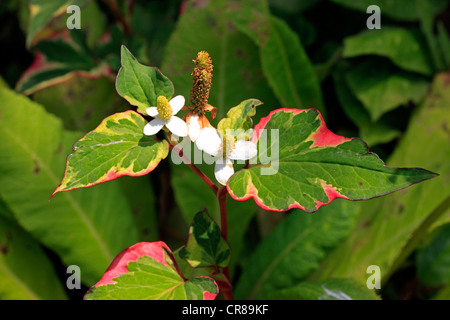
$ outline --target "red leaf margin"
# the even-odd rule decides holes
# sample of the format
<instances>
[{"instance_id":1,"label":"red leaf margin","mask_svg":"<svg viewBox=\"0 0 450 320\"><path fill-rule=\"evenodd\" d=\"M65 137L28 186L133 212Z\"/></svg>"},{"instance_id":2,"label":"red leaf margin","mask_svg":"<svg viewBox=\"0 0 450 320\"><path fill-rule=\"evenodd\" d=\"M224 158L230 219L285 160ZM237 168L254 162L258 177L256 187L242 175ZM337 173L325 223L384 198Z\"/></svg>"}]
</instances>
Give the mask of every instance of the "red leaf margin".
<instances>
[{"instance_id":1,"label":"red leaf margin","mask_svg":"<svg viewBox=\"0 0 450 320\"><path fill-rule=\"evenodd\" d=\"M76 151L75 147L76 143L86 138L85 137L89 134L95 131L98 127L102 126L107 119L116 115L119 113L116 113L102 120L102 122L94 129L85 134L84 136L75 142L72 148L72 152L66 157L66 162L65 166L64 175L60 183L52 193L50 197L49 202L53 197L54 195L60 192L65 192L73 190L87 188L95 186L102 183L114 180L123 176L130 176L134 177L141 176L148 174L154 170L158 166L160 162L168 156L169 152L169 148L163 158L140 172L136 173L120 172L116 172L115 168L111 168L103 178L91 184L84 186L74 187L67 189L61 190L61 186L64 180L67 173L68 163L69 157ZM134 113L141 117L139 113L132 110L128 110L121 113L126 114L130 113ZM165 139L161 141L166 141Z\"/></svg>"},{"instance_id":2,"label":"red leaf margin","mask_svg":"<svg viewBox=\"0 0 450 320\"><path fill-rule=\"evenodd\" d=\"M168 264L165 259L165 255L169 253L173 258L173 254L169 247L162 241L157 241L155 242L141 242L137 243L132 246L125 249L115 257L101 279L96 284L91 287L85 295L89 293L93 288L104 285L117 283L113 279L118 277L123 274L129 272L127 265L132 262L143 256L147 256L154 259L159 263L168 266ZM203 294L203 300L214 300L219 292L219 288L216 282L214 280L217 290L217 294L206 291ZM185 278L181 273L180 275L184 280Z\"/></svg>"},{"instance_id":3,"label":"red leaf margin","mask_svg":"<svg viewBox=\"0 0 450 320\"><path fill-rule=\"evenodd\" d=\"M326 147L324 146L334 147L348 141L349 141L355 138L349 138L335 134L328 129L322 115L321 115L320 111L314 108L301 109L291 108L280 108L272 111L265 117L261 118L260 122L255 125L253 134L250 140L256 144L259 140L260 134L270 120L273 115L280 112L293 113L293 115L311 110L317 110L321 123L318 129L305 141L313 141L313 144L309 147ZM257 195L258 191L252 183L250 183L247 189L247 196L239 198L234 195L227 182L227 188L228 192L233 199L239 201L244 201L253 198L256 204L263 209L270 211L284 212L293 209L300 209L306 212L309 212L302 206L296 202L292 204L286 209L276 209L265 206ZM337 198L349 199L346 196L341 194L331 186L324 183L322 186L328 198L328 202L324 202L316 201L316 211L321 207L330 203Z\"/></svg>"}]
</instances>

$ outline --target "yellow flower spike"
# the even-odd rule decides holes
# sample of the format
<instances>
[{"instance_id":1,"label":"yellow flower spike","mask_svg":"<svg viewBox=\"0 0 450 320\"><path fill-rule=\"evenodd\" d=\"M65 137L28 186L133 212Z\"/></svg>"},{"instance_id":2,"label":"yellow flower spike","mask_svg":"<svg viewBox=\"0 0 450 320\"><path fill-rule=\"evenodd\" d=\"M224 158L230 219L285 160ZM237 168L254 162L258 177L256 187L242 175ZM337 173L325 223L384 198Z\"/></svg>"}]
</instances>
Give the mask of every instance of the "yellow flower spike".
<instances>
[{"instance_id":1,"label":"yellow flower spike","mask_svg":"<svg viewBox=\"0 0 450 320\"><path fill-rule=\"evenodd\" d=\"M209 55L206 51L202 51L197 54L195 62L195 66L192 74L193 78L193 86L191 92L191 107L194 111L196 113L200 115L204 114L208 105L209 94L212 82L212 73L213 67L211 59Z\"/></svg>"},{"instance_id":2,"label":"yellow flower spike","mask_svg":"<svg viewBox=\"0 0 450 320\"><path fill-rule=\"evenodd\" d=\"M173 112L169 102L166 97L162 96L159 96L157 99L157 108L158 114L161 119L165 121L167 121L172 118Z\"/></svg>"},{"instance_id":3,"label":"yellow flower spike","mask_svg":"<svg viewBox=\"0 0 450 320\"><path fill-rule=\"evenodd\" d=\"M224 135L222 138L222 155L223 159L225 159L229 158L232 150L234 149L235 145L235 137L230 135Z\"/></svg>"}]
</instances>

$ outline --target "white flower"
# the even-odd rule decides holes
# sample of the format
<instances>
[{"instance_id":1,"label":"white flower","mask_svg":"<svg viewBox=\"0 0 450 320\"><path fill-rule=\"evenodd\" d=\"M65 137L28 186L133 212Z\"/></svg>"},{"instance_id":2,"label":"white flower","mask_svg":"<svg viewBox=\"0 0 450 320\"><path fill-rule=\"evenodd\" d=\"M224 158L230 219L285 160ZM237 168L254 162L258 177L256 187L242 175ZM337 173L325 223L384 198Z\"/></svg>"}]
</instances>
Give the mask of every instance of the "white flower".
<instances>
[{"instance_id":1,"label":"white flower","mask_svg":"<svg viewBox=\"0 0 450 320\"><path fill-rule=\"evenodd\" d=\"M188 136L191 141L194 142L199 138L205 128L212 128L215 130L210 123L208 119L204 115L198 114L193 111L189 111L184 118L188 127Z\"/></svg>"},{"instance_id":2,"label":"white flower","mask_svg":"<svg viewBox=\"0 0 450 320\"><path fill-rule=\"evenodd\" d=\"M196 144L199 149L217 158L214 171L216 179L220 184L225 185L230 177L234 174L233 164L232 160L247 160L253 158L257 153L257 148L255 143L250 141L240 140L236 141L234 136L226 135L224 137L220 137L216 129L207 127L203 129L201 134L196 141Z\"/></svg>"},{"instance_id":3,"label":"white flower","mask_svg":"<svg viewBox=\"0 0 450 320\"><path fill-rule=\"evenodd\" d=\"M148 107L146 110L147 114L155 118L145 125L144 130L144 135L153 135L158 132L165 126L174 134L180 137L187 136L188 129L186 123L180 118L174 115L179 112L184 105L185 101L185 97L178 95L169 101L163 96L159 96L157 99L157 106Z\"/></svg>"}]
</instances>

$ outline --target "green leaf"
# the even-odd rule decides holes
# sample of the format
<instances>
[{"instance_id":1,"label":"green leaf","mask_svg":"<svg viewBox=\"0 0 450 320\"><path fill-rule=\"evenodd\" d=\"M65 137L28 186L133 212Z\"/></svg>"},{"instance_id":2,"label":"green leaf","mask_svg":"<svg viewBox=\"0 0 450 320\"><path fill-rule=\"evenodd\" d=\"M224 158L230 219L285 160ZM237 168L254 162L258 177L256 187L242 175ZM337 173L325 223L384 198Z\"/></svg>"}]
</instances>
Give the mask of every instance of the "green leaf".
<instances>
[{"instance_id":1,"label":"green leaf","mask_svg":"<svg viewBox=\"0 0 450 320\"><path fill-rule=\"evenodd\" d=\"M438 286L444 284L450 284L450 224L446 224L436 230L433 238L431 242L416 252L416 261L418 277L420 278L421 282L431 286Z\"/></svg>"},{"instance_id":2,"label":"green leaf","mask_svg":"<svg viewBox=\"0 0 450 320\"><path fill-rule=\"evenodd\" d=\"M380 7L381 15L385 15L393 19L404 21L414 21L419 20L420 13L414 1L408 0L360 0L356 1L350 0L331 0L340 5L353 9L366 12L367 8L371 5L376 5ZM448 3L447 0L428 0L424 2L430 3L431 12L433 16L442 11Z\"/></svg>"},{"instance_id":3,"label":"green leaf","mask_svg":"<svg viewBox=\"0 0 450 320\"><path fill-rule=\"evenodd\" d=\"M76 75L80 75L92 78L99 77L108 72L105 63L95 63L86 46L84 34L78 30L73 30L67 39L62 37L50 40L42 41L36 46L36 51L34 60L30 67L22 74L16 85L16 91L29 95L45 88L62 83L70 79Z\"/></svg>"},{"instance_id":4,"label":"green leaf","mask_svg":"<svg viewBox=\"0 0 450 320\"><path fill-rule=\"evenodd\" d=\"M231 250L226 240L222 237L220 229L216 223L211 218L205 210L196 214L190 226L188 238L186 245L180 252L180 257L184 259L193 267L205 267L209 266L224 267L229 265L231 257Z\"/></svg>"},{"instance_id":5,"label":"green leaf","mask_svg":"<svg viewBox=\"0 0 450 320\"><path fill-rule=\"evenodd\" d=\"M433 298L433 300L450 300L450 285L447 285L438 292Z\"/></svg>"},{"instance_id":6,"label":"green leaf","mask_svg":"<svg viewBox=\"0 0 450 320\"><path fill-rule=\"evenodd\" d=\"M411 29L388 27L384 27L379 30L369 30L353 36L344 39L344 46L343 57L347 58L365 55L377 55L387 57L397 66L405 70L415 72L429 76L434 73L433 65L428 54L428 50L426 42L419 33Z\"/></svg>"},{"instance_id":7,"label":"green leaf","mask_svg":"<svg viewBox=\"0 0 450 320\"><path fill-rule=\"evenodd\" d=\"M313 216L296 209L277 225L273 232L263 239L257 248L252 254L235 288L235 295L237 299L268 299L274 291L289 287L308 276L318 265L321 260L325 258L327 251L338 244L344 237L348 235L354 226L357 210L357 206L353 203L341 200L321 209Z\"/></svg>"},{"instance_id":8,"label":"green leaf","mask_svg":"<svg viewBox=\"0 0 450 320\"><path fill-rule=\"evenodd\" d=\"M406 257L425 239L427 228L422 227L438 221L439 216L430 216L433 211L449 197L450 167L450 149L448 128L450 123L450 111L448 107L450 101L449 74L439 74L433 82L430 94L422 105L416 111L410 122L407 130L393 154L388 160L388 164L392 166L404 166L421 165L441 174L432 180L395 193L379 199L375 199L360 203L358 226L353 234L337 248L333 251L311 277L310 281L319 281L334 277L350 277L365 283L368 276L366 272L368 265L378 265L381 269L382 285L396 269L401 266L400 256ZM407 244L416 242L416 246Z\"/></svg>"},{"instance_id":9,"label":"green leaf","mask_svg":"<svg viewBox=\"0 0 450 320\"><path fill-rule=\"evenodd\" d=\"M438 35L437 33L439 47L442 54L443 63L446 65L447 69L450 68L450 36L444 26L442 22L439 22L437 25Z\"/></svg>"},{"instance_id":10,"label":"green leaf","mask_svg":"<svg viewBox=\"0 0 450 320\"><path fill-rule=\"evenodd\" d=\"M384 60L374 64L373 61L366 61L353 67L347 74L347 81L350 88L354 94L362 103L369 113L373 122L379 120L382 115L402 105L406 105L411 102L415 104L420 103L427 93L429 86L429 82L426 78L410 73L397 70L388 63L384 63Z\"/></svg>"},{"instance_id":11,"label":"green leaf","mask_svg":"<svg viewBox=\"0 0 450 320\"><path fill-rule=\"evenodd\" d=\"M220 119L224 118L230 107L238 105L242 101L254 97L262 101L264 105L258 107L259 111L254 118L258 122L260 111L269 112L276 103L276 99L261 70L261 64L257 47L252 40L235 28L233 13L228 10L229 1L217 0L210 3L206 6L198 6L192 1L187 1L185 12L180 16L175 30L168 41L161 69L173 82L179 94L189 97L193 82L191 74L194 67L193 60L199 51L207 51L211 57L214 67L213 71L212 86L209 97L208 103L217 109L216 119L211 121L215 126Z\"/></svg>"},{"instance_id":12,"label":"green leaf","mask_svg":"<svg viewBox=\"0 0 450 320\"><path fill-rule=\"evenodd\" d=\"M334 85L339 102L346 115L359 129L358 136L367 143L369 147L382 143L387 143L398 137L401 133L401 131L394 128L381 119L376 122L372 122L369 112L365 109L363 105L353 94L348 86L345 74L349 71L346 69L334 71L333 75Z\"/></svg>"},{"instance_id":13,"label":"green leaf","mask_svg":"<svg viewBox=\"0 0 450 320\"><path fill-rule=\"evenodd\" d=\"M0 215L0 295L3 300L17 300L40 299L58 300L67 298L63 288L51 263L41 248L36 240L14 222L8 220Z\"/></svg>"},{"instance_id":14,"label":"green leaf","mask_svg":"<svg viewBox=\"0 0 450 320\"><path fill-rule=\"evenodd\" d=\"M150 172L168 155L169 149L167 140L158 141L155 136L147 136L143 134L143 129L147 122L142 116L130 110L122 113L118 113L104 119L98 127L76 142L73 147L74 152L68 156L64 178L61 183L53 193L92 186L104 182L112 180L124 175L133 176L141 176Z\"/></svg>"},{"instance_id":15,"label":"green leaf","mask_svg":"<svg viewBox=\"0 0 450 320\"><path fill-rule=\"evenodd\" d=\"M227 185L230 195L238 201L253 198L258 205L269 210L283 211L293 208L300 208L308 212L313 212L323 205L330 203L334 198L343 198L351 200L363 200L384 195L435 176L436 174L420 168L393 168L385 166L382 160L375 154L368 152L367 145L359 139L351 139L336 135L328 130L319 112L315 109L280 109L272 112L255 127L255 133L252 138L258 148L258 160L247 168L240 170L231 177Z\"/></svg>"},{"instance_id":16,"label":"green leaf","mask_svg":"<svg viewBox=\"0 0 450 320\"><path fill-rule=\"evenodd\" d=\"M74 77L58 85L43 89L33 94L33 100L45 106L46 110L54 114L62 120L66 129L87 132L93 130L103 119L112 114L117 112L124 111L126 102L116 93L114 83L105 77L96 79L92 79L81 76L74 76Z\"/></svg>"},{"instance_id":17,"label":"green leaf","mask_svg":"<svg viewBox=\"0 0 450 320\"><path fill-rule=\"evenodd\" d=\"M216 196L200 178L188 167L182 163L171 161L171 185L173 189L175 199L187 225L192 221L196 212L206 209L212 218L219 223L220 219L219 205ZM256 207L255 203L249 202L242 202L234 201L228 194L227 198L228 220L228 239L232 252L232 258L230 266L230 273L232 274L235 267L242 261L240 258L246 242L246 231L251 220L255 215L256 211ZM214 179L214 166L203 163L195 165L211 179ZM183 153L190 158L194 162L196 152L199 152L194 145L194 144L188 141L190 147L190 151L183 149Z\"/></svg>"},{"instance_id":18,"label":"green leaf","mask_svg":"<svg viewBox=\"0 0 450 320\"><path fill-rule=\"evenodd\" d=\"M237 10L231 6L232 18L236 26L253 40L259 48L262 69L268 81L276 96L281 103L283 107L291 107L295 106L303 108L313 107L318 109L325 115L325 110L319 80L314 70L313 66L300 41L297 34L291 29L285 21L270 15L270 12L265 1L251 1L240 5Z\"/></svg>"},{"instance_id":19,"label":"green leaf","mask_svg":"<svg viewBox=\"0 0 450 320\"><path fill-rule=\"evenodd\" d=\"M303 282L295 286L276 291L269 295L269 300L379 300L378 296L371 290L366 287L361 285L353 280L347 279L330 279L323 282Z\"/></svg>"},{"instance_id":20,"label":"green leaf","mask_svg":"<svg viewBox=\"0 0 450 320\"><path fill-rule=\"evenodd\" d=\"M425 1L415 0L414 2L420 21L420 28L426 39L428 46L434 65L435 69L441 71L447 71L444 60L443 59L442 52L440 52L440 44L438 43L440 39L435 35L435 4L431 1ZM448 5L448 0L446 4Z\"/></svg>"},{"instance_id":21,"label":"green leaf","mask_svg":"<svg viewBox=\"0 0 450 320\"><path fill-rule=\"evenodd\" d=\"M157 96L164 96L169 100L174 94L174 87L171 81L156 68L141 65L125 46L122 46L121 51L121 69L120 69L116 79L116 86L117 92L131 104L138 107L137 111L146 115L146 107L156 106Z\"/></svg>"},{"instance_id":22,"label":"green leaf","mask_svg":"<svg viewBox=\"0 0 450 320\"><path fill-rule=\"evenodd\" d=\"M139 241L155 241L159 239L159 226L158 221L159 213L156 208L157 201L156 200L155 190L150 180L150 176L144 176L136 177L124 176L118 180L120 183L122 191L129 203L133 213L133 217L138 233L138 237Z\"/></svg>"},{"instance_id":23,"label":"green leaf","mask_svg":"<svg viewBox=\"0 0 450 320\"><path fill-rule=\"evenodd\" d=\"M227 113L225 118L222 118L218 124L217 128L225 137L227 130L233 130L235 134L236 139L239 140L243 139L246 140L250 137L247 130L253 127L253 125L251 117L255 115L256 111L256 107L262 104L260 100L254 99L250 99L243 101L237 106L230 109Z\"/></svg>"},{"instance_id":24,"label":"green leaf","mask_svg":"<svg viewBox=\"0 0 450 320\"><path fill-rule=\"evenodd\" d=\"M270 20L271 25L269 35L265 43L261 46L260 51L262 66L264 72L270 84L283 107L316 108L325 114L325 110L319 81L311 62L297 36L283 20L272 17Z\"/></svg>"},{"instance_id":25,"label":"green leaf","mask_svg":"<svg viewBox=\"0 0 450 320\"><path fill-rule=\"evenodd\" d=\"M90 0L68 0L64 1L58 0L28 0L30 13L28 29L26 42L28 47L32 45L35 41L35 37L49 24L51 20L66 13L67 9L70 5L76 5L82 7L87 4Z\"/></svg>"},{"instance_id":26,"label":"green leaf","mask_svg":"<svg viewBox=\"0 0 450 320\"><path fill-rule=\"evenodd\" d=\"M85 296L85 300L204 300L214 300L219 290L214 280L208 277L194 277L186 280L179 272L175 264L175 258L169 248L162 242L140 242L121 252L114 260L100 281L92 287Z\"/></svg>"},{"instance_id":27,"label":"green leaf","mask_svg":"<svg viewBox=\"0 0 450 320\"><path fill-rule=\"evenodd\" d=\"M49 197L57 184L64 169L65 160L73 142L82 135L63 131L61 121L45 111L43 107L10 90L1 88L0 95L2 102L0 106L0 189L1 197L17 219L18 223L44 245L57 254L65 265L78 265L82 271L81 282L88 283L99 277L117 253L124 248L137 241L137 233L132 218L130 207L117 184L102 185L90 190L77 190L70 193L65 193L49 202Z\"/></svg>"}]
</instances>

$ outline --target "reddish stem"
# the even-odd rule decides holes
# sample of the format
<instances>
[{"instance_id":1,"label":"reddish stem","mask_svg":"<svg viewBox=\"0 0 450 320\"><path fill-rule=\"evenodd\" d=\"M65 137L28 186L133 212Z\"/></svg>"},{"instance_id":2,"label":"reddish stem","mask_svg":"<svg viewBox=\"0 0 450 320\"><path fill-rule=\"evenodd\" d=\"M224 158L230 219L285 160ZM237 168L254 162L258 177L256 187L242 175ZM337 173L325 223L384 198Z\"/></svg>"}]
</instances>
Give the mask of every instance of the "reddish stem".
<instances>
[{"instance_id":1,"label":"reddish stem","mask_svg":"<svg viewBox=\"0 0 450 320\"><path fill-rule=\"evenodd\" d=\"M221 223L221 234L225 241L228 241L228 228L227 205L227 194L228 194L226 186L222 186L217 192L217 198L219 203ZM226 281L222 281L220 287L224 295L225 299L230 300L235 300L232 291L232 286L229 272L229 268L228 266L224 268L223 267L222 271L225 277Z\"/></svg>"},{"instance_id":2,"label":"reddish stem","mask_svg":"<svg viewBox=\"0 0 450 320\"><path fill-rule=\"evenodd\" d=\"M221 235L227 242L228 240L227 196L228 192L226 186L218 187L199 169L184 155L181 149L178 154L182 161L193 171L207 184L217 197L219 203L221 224ZM229 266L222 268L222 272L225 278L224 280L218 280L217 282L226 300L234 300L231 281L229 271ZM175 147L169 143L170 148L172 149Z\"/></svg>"},{"instance_id":3,"label":"reddish stem","mask_svg":"<svg viewBox=\"0 0 450 320\"><path fill-rule=\"evenodd\" d=\"M185 156L184 155L182 150L180 150L178 155L184 163L202 179L209 187L214 193L216 195L218 191L218 187L210 180L208 176L207 176L199 169ZM171 144L169 144L170 148L172 149L175 147Z\"/></svg>"},{"instance_id":4,"label":"reddish stem","mask_svg":"<svg viewBox=\"0 0 450 320\"><path fill-rule=\"evenodd\" d=\"M222 186L224 187L219 188L217 192L217 197L219 204L220 211L221 225L221 233L223 238L227 241L228 241L228 233L227 212L227 191L226 186Z\"/></svg>"},{"instance_id":5,"label":"reddish stem","mask_svg":"<svg viewBox=\"0 0 450 320\"><path fill-rule=\"evenodd\" d=\"M131 29L127 22L125 17L117 6L115 2L110 0L105 0L105 1L116 16L116 17L123 27L124 29L125 35L128 36L131 34Z\"/></svg>"}]
</instances>

